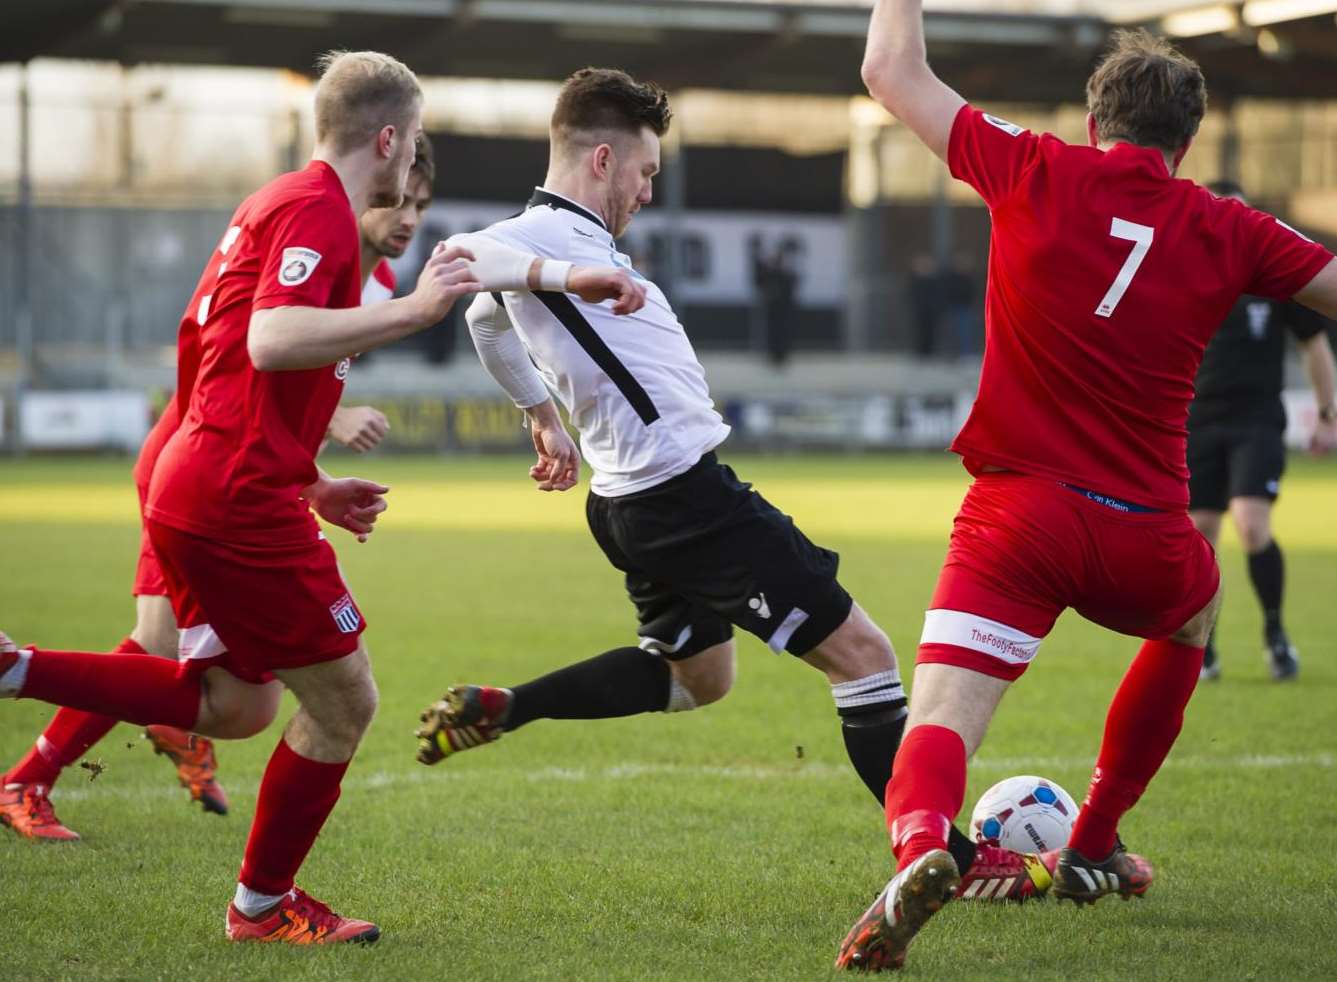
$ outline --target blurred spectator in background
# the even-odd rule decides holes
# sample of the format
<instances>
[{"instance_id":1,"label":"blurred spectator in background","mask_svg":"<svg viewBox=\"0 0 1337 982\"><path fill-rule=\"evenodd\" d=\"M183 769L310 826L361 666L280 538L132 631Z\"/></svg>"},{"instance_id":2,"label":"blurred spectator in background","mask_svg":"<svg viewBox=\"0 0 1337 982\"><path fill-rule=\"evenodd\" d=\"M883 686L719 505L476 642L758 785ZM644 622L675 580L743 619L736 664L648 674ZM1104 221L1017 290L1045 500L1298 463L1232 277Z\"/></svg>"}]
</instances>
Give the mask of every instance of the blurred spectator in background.
<instances>
[{"instance_id":1,"label":"blurred spectator in background","mask_svg":"<svg viewBox=\"0 0 1337 982\"><path fill-rule=\"evenodd\" d=\"M938 347L937 338L939 321L943 311L942 285L936 260L929 253L919 253L912 259L908 284L908 293L913 322L913 352L920 357L930 357L936 353Z\"/></svg>"},{"instance_id":2,"label":"blurred spectator in background","mask_svg":"<svg viewBox=\"0 0 1337 982\"><path fill-rule=\"evenodd\" d=\"M976 349L977 319L975 312L976 295L973 257L966 253L958 253L954 258L952 265L941 273L941 296L947 329L951 338L952 352L958 359L967 358L973 355Z\"/></svg>"},{"instance_id":3,"label":"blurred spectator in background","mask_svg":"<svg viewBox=\"0 0 1337 982\"><path fill-rule=\"evenodd\" d=\"M765 335L765 343L769 362L778 367L783 366L789 359L792 349L793 321L796 309L799 280L797 268L802 246L797 240L787 237L768 250L760 235L754 234L749 240L753 279Z\"/></svg>"}]
</instances>

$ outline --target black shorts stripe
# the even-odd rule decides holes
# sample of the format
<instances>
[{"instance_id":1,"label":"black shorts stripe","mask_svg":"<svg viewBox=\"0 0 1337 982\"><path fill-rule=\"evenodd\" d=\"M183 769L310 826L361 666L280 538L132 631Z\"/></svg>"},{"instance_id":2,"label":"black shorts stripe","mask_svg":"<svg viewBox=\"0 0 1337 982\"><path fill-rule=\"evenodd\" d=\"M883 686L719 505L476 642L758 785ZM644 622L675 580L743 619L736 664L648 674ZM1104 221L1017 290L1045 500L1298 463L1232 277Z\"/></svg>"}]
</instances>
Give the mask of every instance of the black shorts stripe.
<instances>
[{"instance_id":1,"label":"black shorts stripe","mask_svg":"<svg viewBox=\"0 0 1337 982\"><path fill-rule=\"evenodd\" d=\"M532 294L543 303L609 378L628 401L644 423L650 425L660 418L660 414L647 393L579 311L567 295L553 292L536 292Z\"/></svg>"}]
</instances>

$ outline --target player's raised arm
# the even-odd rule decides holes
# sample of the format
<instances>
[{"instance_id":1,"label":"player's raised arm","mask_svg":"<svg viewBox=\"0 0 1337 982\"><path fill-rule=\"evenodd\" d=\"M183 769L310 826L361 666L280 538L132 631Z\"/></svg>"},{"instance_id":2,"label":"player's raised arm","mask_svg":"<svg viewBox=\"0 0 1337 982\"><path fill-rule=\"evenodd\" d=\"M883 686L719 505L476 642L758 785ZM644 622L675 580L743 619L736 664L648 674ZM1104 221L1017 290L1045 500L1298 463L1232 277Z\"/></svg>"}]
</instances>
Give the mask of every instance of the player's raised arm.
<instances>
[{"instance_id":1,"label":"player's raised arm","mask_svg":"<svg viewBox=\"0 0 1337 982\"><path fill-rule=\"evenodd\" d=\"M484 232L456 234L437 247L455 246L467 250L476 257L470 265L475 277L490 291L562 292L575 294L587 302L596 303L613 300L615 314L633 314L645 304L645 287L625 271L611 267L588 267L554 259L544 259L511 246Z\"/></svg>"},{"instance_id":2,"label":"player's raised arm","mask_svg":"<svg viewBox=\"0 0 1337 982\"><path fill-rule=\"evenodd\" d=\"M263 371L301 370L322 367L400 339L439 322L459 297L482 290L484 285L475 280L467 261L474 257L464 249L448 249L433 256L427 264L412 295L375 305L336 309L301 306L268 307L253 311L247 335L247 350L256 369Z\"/></svg>"},{"instance_id":3,"label":"player's raised arm","mask_svg":"<svg viewBox=\"0 0 1337 982\"><path fill-rule=\"evenodd\" d=\"M893 115L906 124L939 157L946 161L953 122L966 100L935 76L928 64L924 34L921 0L878 0L872 15L861 76L871 95Z\"/></svg>"}]
</instances>

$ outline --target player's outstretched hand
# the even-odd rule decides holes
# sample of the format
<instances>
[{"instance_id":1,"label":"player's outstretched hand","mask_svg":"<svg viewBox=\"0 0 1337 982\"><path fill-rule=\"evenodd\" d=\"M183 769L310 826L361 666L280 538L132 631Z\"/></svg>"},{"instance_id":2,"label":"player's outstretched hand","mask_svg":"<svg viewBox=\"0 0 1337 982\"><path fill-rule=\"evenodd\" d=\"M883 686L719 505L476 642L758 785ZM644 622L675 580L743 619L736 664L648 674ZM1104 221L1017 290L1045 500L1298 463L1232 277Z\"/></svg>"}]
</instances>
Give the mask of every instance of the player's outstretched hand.
<instances>
[{"instance_id":1,"label":"player's outstretched hand","mask_svg":"<svg viewBox=\"0 0 1337 982\"><path fill-rule=\"evenodd\" d=\"M322 478L304 490L304 497L321 518L354 534L360 542L366 542L379 515L386 510L387 504L383 496L390 488L378 483L355 478Z\"/></svg>"},{"instance_id":2,"label":"player's outstretched hand","mask_svg":"<svg viewBox=\"0 0 1337 982\"><path fill-rule=\"evenodd\" d=\"M544 425L536 421L531 424L531 433L538 460L530 469L530 476L542 491L565 491L575 486L579 481L580 454L570 435L560 423L556 425Z\"/></svg>"},{"instance_id":3,"label":"player's outstretched hand","mask_svg":"<svg viewBox=\"0 0 1337 982\"><path fill-rule=\"evenodd\" d=\"M371 406L341 407L335 409L329 428L329 436L344 446L359 453L365 453L375 448L387 434L390 428L388 419L383 413Z\"/></svg>"},{"instance_id":4,"label":"player's outstretched hand","mask_svg":"<svg viewBox=\"0 0 1337 982\"><path fill-rule=\"evenodd\" d=\"M459 297L481 291L484 287L475 277L468 263L476 258L466 249L439 243L424 268L412 296L419 306L423 328L441 321Z\"/></svg>"},{"instance_id":5,"label":"player's outstretched hand","mask_svg":"<svg viewBox=\"0 0 1337 982\"><path fill-rule=\"evenodd\" d=\"M586 302L599 303L609 300L615 301L613 308L614 314L623 315L634 313L644 306L646 295L645 286L640 280L624 271L612 267L598 268L576 266L571 268L567 281L567 292L574 293Z\"/></svg>"}]
</instances>

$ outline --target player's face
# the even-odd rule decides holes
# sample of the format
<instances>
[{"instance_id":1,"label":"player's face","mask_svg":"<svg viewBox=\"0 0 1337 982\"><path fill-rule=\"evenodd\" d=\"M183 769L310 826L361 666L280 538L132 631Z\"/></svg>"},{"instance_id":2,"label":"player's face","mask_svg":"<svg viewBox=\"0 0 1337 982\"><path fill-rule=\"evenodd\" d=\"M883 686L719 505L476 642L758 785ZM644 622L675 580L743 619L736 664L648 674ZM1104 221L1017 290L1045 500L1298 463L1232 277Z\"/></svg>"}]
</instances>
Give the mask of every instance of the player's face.
<instances>
[{"instance_id":1,"label":"player's face","mask_svg":"<svg viewBox=\"0 0 1337 982\"><path fill-rule=\"evenodd\" d=\"M611 217L611 231L615 237L621 236L626 230L637 211L652 200L652 183L660 168L660 139L649 127L643 127L639 137L626 140L619 148L619 154L609 182L607 214Z\"/></svg>"},{"instance_id":2,"label":"player's face","mask_svg":"<svg viewBox=\"0 0 1337 982\"><path fill-rule=\"evenodd\" d=\"M370 209L361 216L360 224L363 241L378 254L390 258L398 258L404 254L431 201L431 192L426 179L418 173L411 173L405 195L399 207Z\"/></svg>"},{"instance_id":3,"label":"player's face","mask_svg":"<svg viewBox=\"0 0 1337 982\"><path fill-rule=\"evenodd\" d=\"M384 162L378 174L368 202L369 208L395 208L402 202L414 157L416 142L422 135L421 112L421 103L414 106L407 124L403 130L396 128L390 157Z\"/></svg>"}]
</instances>

